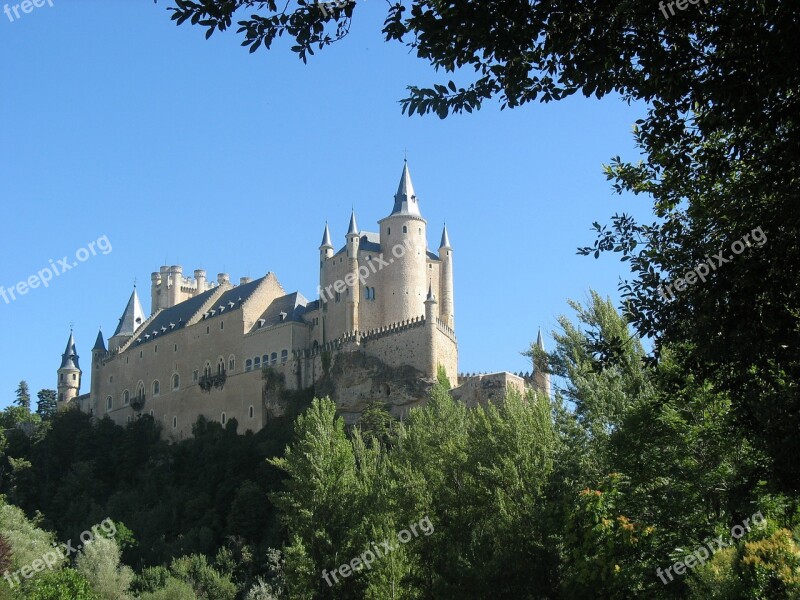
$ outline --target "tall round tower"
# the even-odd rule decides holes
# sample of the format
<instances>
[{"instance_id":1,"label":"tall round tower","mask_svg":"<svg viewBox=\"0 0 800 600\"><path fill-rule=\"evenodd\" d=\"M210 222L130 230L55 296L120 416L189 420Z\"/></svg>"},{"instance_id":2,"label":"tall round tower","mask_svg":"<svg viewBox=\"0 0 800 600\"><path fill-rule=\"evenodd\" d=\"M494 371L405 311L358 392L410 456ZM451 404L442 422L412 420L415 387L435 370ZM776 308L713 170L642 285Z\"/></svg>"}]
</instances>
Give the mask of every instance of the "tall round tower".
<instances>
[{"instance_id":1,"label":"tall round tower","mask_svg":"<svg viewBox=\"0 0 800 600\"><path fill-rule=\"evenodd\" d=\"M358 256L360 236L356 222L355 214L353 209L346 237L348 273L347 277L351 278L352 282L346 281L348 288L346 291L346 332L353 332L359 330L359 299L360 289L358 277L358 271L359 267Z\"/></svg>"},{"instance_id":2,"label":"tall round tower","mask_svg":"<svg viewBox=\"0 0 800 600\"><path fill-rule=\"evenodd\" d=\"M380 220L380 242L384 260L390 264L383 271L383 286L380 301L383 308L385 322L388 324L425 315L425 302L427 295L426 255L427 251L427 222L420 214L418 198L415 194L407 163L405 161L400 182L391 214Z\"/></svg>"},{"instance_id":3,"label":"tall round tower","mask_svg":"<svg viewBox=\"0 0 800 600\"><path fill-rule=\"evenodd\" d=\"M445 224L443 230L439 250L439 257L441 262L440 283L440 296L441 300L440 317L450 329L455 330L454 319L453 282L452 248L449 239L447 229Z\"/></svg>"},{"instance_id":4,"label":"tall round tower","mask_svg":"<svg viewBox=\"0 0 800 600\"><path fill-rule=\"evenodd\" d=\"M62 360L60 368L58 369L57 402L58 409L61 410L67 407L69 402L78 396L80 391L81 379L82 373L79 366L79 358L76 348L72 331L71 330L65 351L62 355Z\"/></svg>"},{"instance_id":5,"label":"tall round tower","mask_svg":"<svg viewBox=\"0 0 800 600\"><path fill-rule=\"evenodd\" d=\"M331 298L327 298L323 289L327 280L328 260L334 255L334 247L331 240L331 237L327 221L326 222L321 245L319 246L320 258L319 289L318 290L320 301L320 309L321 313L320 324L320 329L317 338L318 343L324 344L327 340L326 332L327 302Z\"/></svg>"}]
</instances>

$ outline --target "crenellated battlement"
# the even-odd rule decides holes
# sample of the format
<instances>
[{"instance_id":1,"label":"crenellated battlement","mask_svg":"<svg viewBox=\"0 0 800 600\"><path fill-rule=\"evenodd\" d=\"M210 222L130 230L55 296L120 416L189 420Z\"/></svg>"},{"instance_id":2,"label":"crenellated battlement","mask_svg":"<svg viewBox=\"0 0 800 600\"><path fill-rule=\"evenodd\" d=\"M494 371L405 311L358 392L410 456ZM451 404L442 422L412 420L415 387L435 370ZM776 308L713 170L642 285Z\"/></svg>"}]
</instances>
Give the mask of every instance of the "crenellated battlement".
<instances>
[{"instance_id":1,"label":"crenellated battlement","mask_svg":"<svg viewBox=\"0 0 800 600\"><path fill-rule=\"evenodd\" d=\"M438 330L443 333L447 336L455 343L457 343L455 331L449 327L444 320L437 318L436 323Z\"/></svg>"},{"instance_id":2,"label":"crenellated battlement","mask_svg":"<svg viewBox=\"0 0 800 600\"><path fill-rule=\"evenodd\" d=\"M397 322L392 324L366 331L362 336L361 341L363 343L383 337L395 334L400 332L419 327L424 327L425 323L425 316L419 316L414 318Z\"/></svg>"}]
</instances>

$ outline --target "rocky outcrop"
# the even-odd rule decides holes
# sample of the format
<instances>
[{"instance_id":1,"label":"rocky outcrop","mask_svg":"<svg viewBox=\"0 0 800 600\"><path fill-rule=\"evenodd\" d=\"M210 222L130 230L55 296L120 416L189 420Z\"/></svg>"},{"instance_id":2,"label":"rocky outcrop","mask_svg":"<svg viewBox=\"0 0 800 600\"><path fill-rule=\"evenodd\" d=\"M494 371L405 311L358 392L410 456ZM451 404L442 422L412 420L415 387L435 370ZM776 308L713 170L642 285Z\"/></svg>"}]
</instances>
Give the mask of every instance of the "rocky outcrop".
<instances>
[{"instance_id":1,"label":"rocky outcrop","mask_svg":"<svg viewBox=\"0 0 800 600\"><path fill-rule=\"evenodd\" d=\"M396 417L404 417L409 409L425 402L434 381L425 378L425 374L410 366L392 367L377 358L361 352L341 352L335 354L329 370L316 386L316 396L330 396L335 402L339 412L348 425L357 422L361 412L373 401L382 401Z\"/></svg>"}]
</instances>

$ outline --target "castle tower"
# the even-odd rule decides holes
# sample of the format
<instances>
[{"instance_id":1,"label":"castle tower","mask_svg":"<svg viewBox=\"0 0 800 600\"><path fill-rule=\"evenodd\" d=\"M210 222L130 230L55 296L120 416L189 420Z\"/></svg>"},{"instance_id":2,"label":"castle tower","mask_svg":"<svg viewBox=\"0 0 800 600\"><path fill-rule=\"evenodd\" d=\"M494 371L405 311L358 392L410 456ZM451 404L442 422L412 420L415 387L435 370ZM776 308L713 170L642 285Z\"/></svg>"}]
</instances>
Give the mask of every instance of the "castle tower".
<instances>
[{"instance_id":1,"label":"castle tower","mask_svg":"<svg viewBox=\"0 0 800 600\"><path fill-rule=\"evenodd\" d=\"M67 407L70 402L79 395L81 383L81 377L82 373L79 366L79 358L76 348L73 334L71 329L65 352L62 355L62 360L60 368L58 369L57 400L57 404L58 410L62 410Z\"/></svg>"},{"instance_id":2,"label":"castle tower","mask_svg":"<svg viewBox=\"0 0 800 600\"><path fill-rule=\"evenodd\" d=\"M183 279L183 267L178 265L174 265L169 268L168 307L174 306L182 301L181 290L181 286Z\"/></svg>"},{"instance_id":3,"label":"castle tower","mask_svg":"<svg viewBox=\"0 0 800 600\"><path fill-rule=\"evenodd\" d=\"M391 264L386 268L381 300L385 322L392 323L419 317L423 313L427 289L427 221L420 215L419 202L414 190L407 163L405 162L391 214L379 221L381 249L385 259Z\"/></svg>"},{"instance_id":4,"label":"castle tower","mask_svg":"<svg viewBox=\"0 0 800 600\"><path fill-rule=\"evenodd\" d=\"M354 209L351 214L351 218L346 236L347 256L347 269L346 283L348 283L348 288L346 291L346 331L353 332L358 330L359 326L358 310L360 291L358 276L359 263L358 262L358 255L360 235L359 234ZM352 280L352 285L347 279L348 278Z\"/></svg>"},{"instance_id":5,"label":"castle tower","mask_svg":"<svg viewBox=\"0 0 800 600\"><path fill-rule=\"evenodd\" d=\"M119 320L119 323L113 335L109 340L109 351L114 352L127 342L134 334L139 327L146 321L145 316L137 292L136 286L135 286L124 311ZM153 273L154 276L159 274Z\"/></svg>"},{"instance_id":6,"label":"castle tower","mask_svg":"<svg viewBox=\"0 0 800 600\"><path fill-rule=\"evenodd\" d=\"M441 261L440 282L440 296L441 300L440 317L448 327L455 330L454 319L454 302L452 260L452 251L446 226L445 223L443 230L439 250L439 256Z\"/></svg>"},{"instance_id":7,"label":"castle tower","mask_svg":"<svg viewBox=\"0 0 800 600\"><path fill-rule=\"evenodd\" d=\"M438 369L436 347L436 340L437 326L436 322L438 318L437 306L437 302L433 293L431 284L429 284L427 296L424 302L425 310L425 326L427 334L426 339L426 348L428 364L428 375L431 377L436 377Z\"/></svg>"},{"instance_id":8,"label":"castle tower","mask_svg":"<svg viewBox=\"0 0 800 600\"><path fill-rule=\"evenodd\" d=\"M98 333L94 347L92 349L92 367L90 387L90 396L93 398L97 398L99 391L100 381L99 370L103 359L107 357L107 351L101 329Z\"/></svg>"},{"instance_id":9,"label":"castle tower","mask_svg":"<svg viewBox=\"0 0 800 600\"><path fill-rule=\"evenodd\" d=\"M551 386L550 375L544 364L538 365L535 354L533 359L534 383L536 390L545 394L547 398L551 398ZM542 355L545 350L541 330L539 328L536 345Z\"/></svg>"},{"instance_id":10,"label":"castle tower","mask_svg":"<svg viewBox=\"0 0 800 600\"><path fill-rule=\"evenodd\" d=\"M318 290L320 301L320 308L322 312L321 319L321 330L318 341L322 344L326 343L326 330L327 306L324 304L330 299L325 297L323 290L326 280L326 276L327 260L333 256L334 250L327 221L326 220L322 241L319 248L320 254L320 263L319 286Z\"/></svg>"}]
</instances>

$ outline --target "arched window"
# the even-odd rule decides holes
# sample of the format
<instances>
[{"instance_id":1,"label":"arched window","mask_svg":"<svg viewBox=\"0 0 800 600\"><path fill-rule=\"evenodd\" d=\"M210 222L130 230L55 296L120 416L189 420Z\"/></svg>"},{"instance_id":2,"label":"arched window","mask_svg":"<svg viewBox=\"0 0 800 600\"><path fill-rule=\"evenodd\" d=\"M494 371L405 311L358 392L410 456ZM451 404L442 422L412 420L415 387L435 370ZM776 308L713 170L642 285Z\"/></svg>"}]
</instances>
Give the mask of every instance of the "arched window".
<instances>
[{"instance_id":1,"label":"arched window","mask_svg":"<svg viewBox=\"0 0 800 600\"><path fill-rule=\"evenodd\" d=\"M260 369L261 367L261 358L258 356L256 356L253 360L253 365L254 369Z\"/></svg>"},{"instance_id":2,"label":"arched window","mask_svg":"<svg viewBox=\"0 0 800 600\"><path fill-rule=\"evenodd\" d=\"M220 357L218 360L217 369L217 375L221 375L225 373L225 363L224 359Z\"/></svg>"},{"instance_id":3,"label":"arched window","mask_svg":"<svg viewBox=\"0 0 800 600\"><path fill-rule=\"evenodd\" d=\"M254 415L254 409L253 405L250 405L249 408L249 418L251 418L252 419Z\"/></svg>"},{"instance_id":4,"label":"arched window","mask_svg":"<svg viewBox=\"0 0 800 600\"><path fill-rule=\"evenodd\" d=\"M404 225L402 229L404 234L407 233L407 226Z\"/></svg>"},{"instance_id":5,"label":"arched window","mask_svg":"<svg viewBox=\"0 0 800 600\"><path fill-rule=\"evenodd\" d=\"M267 366L269 363L269 356L268 354L264 354L262 357L262 362L263 366Z\"/></svg>"},{"instance_id":6,"label":"arched window","mask_svg":"<svg viewBox=\"0 0 800 600\"><path fill-rule=\"evenodd\" d=\"M106 410L109 411L112 409L113 403L113 398L112 396L108 396L106 399Z\"/></svg>"},{"instance_id":7,"label":"arched window","mask_svg":"<svg viewBox=\"0 0 800 600\"><path fill-rule=\"evenodd\" d=\"M172 380L172 389L174 390L178 390L180 386L180 377L177 373L173 375Z\"/></svg>"},{"instance_id":8,"label":"arched window","mask_svg":"<svg viewBox=\"0 0 800 600\"><path fill-rule=\"evenodd\" d=\"M127 389L123 391L123 405L127 406L128 404L129 406L130 397L129 392Z\"/></svg>"},{"instance_id":9,"label":"arched window","mask_svg":"<svg viewBox=\"0 0 800 600\"><path fill-rule=\"evenodd\" d=\"M231 355L229 358L228 365L228 369L230 372L234 372L235 368L235 357Z\"/></svg>"},{"instance_id":10,"label":"arched window","mask_svg":"<svg viewBox=\"0 0 800 600\"><path fill-rule=\"evenodd\" d=\"M154 417L154 410L152 409L149 411L149 415L152 417Z\"/></svg>"},{"instance_id":11,"label":"arched window","mask_svg":"<svg viewBox=\"0 0 800 600\"><path fill-rule=\"evenodd\" d=\"M194 369L193 372L193 380L194 382L198 381L199 377L199 371L198 369Z\"/></svg>"},{"instance_id":12,"label":"arched window","mask_svg":"<svg viewBox=\"0 0 800 600\"><path fill-rule=\"evenodd\" d=\"M210 377L211 375L211 367L210 362L206 362L204 368L204 376L206 377Z\"/></svg>"},{"instance_id":13,"label":"arched window","mask_svg":"<svg viewBox=\"0 0 800 600\"><path fill-rule=\"evenodd\" d=\"M137 397L141 399L143 399L145 394L145 390L144 385L141 381L137 388Z\"/></svg>"},{"instance_id":14,"label":"arched window","mask_svg":"<svg viewBox=\"0 0 800 600\"><path fill-rule=\"evenodd\" d=\"M277 353L275 352L274 351L271 355L271 364L273 365L277 364Z\"/></svg>"},{"instance_id":15,"label":"arched window","mask_svg":"<svg viewBox=\"0 0 800 600\"><path fill-rule=\"evenodd\" d=\"M252 370L252 360L250 359L246 359L245 366L245 371L248 372Z\"/></svg>"},{"instance_id":16,"label":"arched window","mask_svg":"<svg viewBox=\"0 0 800 600\"><path fill-rule=\"evenodd\" d=\"M154 380L152 384L152 395L157 397L160 393L160 383L158 380Z\"/></svg>"},{"instance_id":17,"label":"arched window","mask_svg":"<svg viewBox=\"0 0 800 600\"><path fill-rule=\"evenodd\" d=\"M283 363L287 361L288 359L288 350L284 349L281 353L281 362Z\"/></svg>"},{"instance_id":18,"label":"arched window","mask_svg":"<svg viewBox=\"0 0 800 600\"><path fill-rule=\"evenodd\" d=\"M224 425L226 422L226 414L227 413L223 412L221 414L221 423Z\"/></svg>"}]
</instances>

